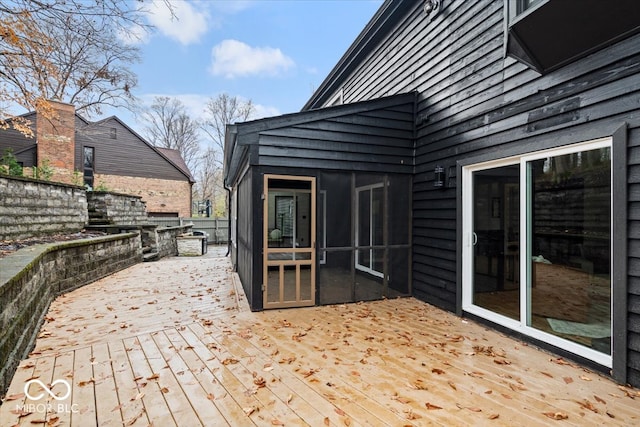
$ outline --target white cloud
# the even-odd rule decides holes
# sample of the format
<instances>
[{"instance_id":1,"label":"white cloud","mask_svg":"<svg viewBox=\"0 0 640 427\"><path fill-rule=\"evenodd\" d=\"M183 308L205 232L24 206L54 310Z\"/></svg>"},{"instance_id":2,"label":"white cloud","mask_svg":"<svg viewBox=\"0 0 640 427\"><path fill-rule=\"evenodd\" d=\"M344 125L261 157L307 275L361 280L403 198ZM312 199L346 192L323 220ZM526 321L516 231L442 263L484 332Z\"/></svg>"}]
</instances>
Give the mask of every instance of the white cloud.
<instances>
[{"instance_id":1,"label":"white cloud","mask_svg":"<svg viewBox=\"0 0 640 427\"><path fill-rule=\"evenodd\" d=\"M294 61L282 53L280 49L268 47L252 47L242 42L228 38L212 48L212 64L210 70L213 75L221 75L227 78L233 78L241 76L266 74L267 75L276 75L281 71L285 71L295 65Z\"/></svg>"},{"instance_id":2,"label":"white cloud","mask_svg":"<svg viewBox=\"0 0 640 427\"><path fill-rule=\"evenodd\" d=\"M150 5L148 12L148 20L153 25L165 36L176 40L182 44L187 45L198 41L208 31L208 13L205 11L198 11L194 9L192 2L169 0L170 8L162 0L154 0Z\"/></svg>"}]
</instances>

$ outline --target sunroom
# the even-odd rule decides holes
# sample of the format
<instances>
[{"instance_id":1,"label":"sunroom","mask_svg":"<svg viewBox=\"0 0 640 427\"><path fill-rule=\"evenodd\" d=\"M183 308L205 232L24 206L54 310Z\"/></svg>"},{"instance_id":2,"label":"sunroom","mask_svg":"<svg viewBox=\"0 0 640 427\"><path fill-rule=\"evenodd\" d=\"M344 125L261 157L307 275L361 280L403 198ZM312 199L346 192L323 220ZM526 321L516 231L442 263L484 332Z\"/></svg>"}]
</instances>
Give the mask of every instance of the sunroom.
<instances>
[{"instance_id":1,"label":"sunroom","mask_svg":"<svg viewBox=\"0 0 640 427\"><path fill-rule=\"evenodd\" d=\"M363 102L337 106L231 125L227 127L225 146L225 186L230 190L231 236L232 260L240 278L252 310L362 301L409 295L411 279L411 200L413 165L415 93L410 93Z\"/></svg>"}]
</instances>

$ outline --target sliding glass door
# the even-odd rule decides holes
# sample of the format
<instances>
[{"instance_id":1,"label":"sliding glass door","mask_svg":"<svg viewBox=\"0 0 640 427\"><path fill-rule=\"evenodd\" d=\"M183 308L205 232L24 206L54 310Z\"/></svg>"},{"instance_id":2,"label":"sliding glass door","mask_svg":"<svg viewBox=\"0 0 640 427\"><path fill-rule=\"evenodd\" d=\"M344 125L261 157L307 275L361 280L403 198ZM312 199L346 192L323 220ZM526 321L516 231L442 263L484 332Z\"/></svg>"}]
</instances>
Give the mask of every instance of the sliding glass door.
<instances>
[{"instance_id":1,"label":"sliding glass door","mask_svg":"<svg viewBox=\"0 0 640 427\"><path fill-rule=\"evenodd\" d=\"M607 366L611 366L611 304L612 300L611 247L611 139L606 139L472 166L463 168L463 306L464 310L567 350Z\"/></svg>"}]
</instances>

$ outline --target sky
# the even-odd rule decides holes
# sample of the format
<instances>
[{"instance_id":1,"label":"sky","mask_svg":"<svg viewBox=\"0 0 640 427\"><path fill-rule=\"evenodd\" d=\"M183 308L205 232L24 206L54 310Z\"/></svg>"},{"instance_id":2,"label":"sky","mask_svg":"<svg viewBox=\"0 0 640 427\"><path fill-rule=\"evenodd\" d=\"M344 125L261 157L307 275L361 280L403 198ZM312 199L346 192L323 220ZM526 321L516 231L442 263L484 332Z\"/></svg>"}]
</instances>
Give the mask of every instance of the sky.
<instances>
[{"instance_id":1,"label":"sky","mask_svg":"<svg viewBox=\"0 0 640 427\"><path fill-rule=\"evenodd\" d=\"M141 62L132 67L139 80L132 93L144 103L149 105L157 95L180 99L194 119L200 117L207 100L222 93L252 101L256 109L256 118L285 114L299 111L346 51L381 5L383 0L264 0L242 1L238 0L170 0L176 17L172 19L171 14L161 1L151 6L146 16L155 31L132 39L141 49ZM116 115L141 134L144 126L131 114L123 109L105 110L106 115Z\"/></svg>"}]
</instances>

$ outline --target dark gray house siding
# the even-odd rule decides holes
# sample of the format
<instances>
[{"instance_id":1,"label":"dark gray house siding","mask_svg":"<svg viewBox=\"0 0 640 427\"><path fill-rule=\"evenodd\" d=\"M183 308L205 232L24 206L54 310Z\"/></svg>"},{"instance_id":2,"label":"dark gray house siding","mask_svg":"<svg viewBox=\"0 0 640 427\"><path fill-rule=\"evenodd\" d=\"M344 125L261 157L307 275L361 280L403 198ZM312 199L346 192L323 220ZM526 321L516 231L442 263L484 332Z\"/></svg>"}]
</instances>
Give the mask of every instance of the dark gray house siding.
<instances>
[{"instance_id":1,"label":"dark gray house siding","mask_svg":"<svg viewBox=\"0 0 640 427\"><path fill-rule=\"evenodd\" d=\"M184 181L192 178L184 173L168 159L131 129L114 116L91 124L77 120L75 154L76 171L82 169L82 157L83 147L95 147L95 174L130 176Z\"/></svg>"},{"instance_id":2,"label":"dark gray house siding","mask_svg":"<svg viewBox=\"0 0 640 427\"><path fill-rule=\"evenodd\" d=\"M3 139L0 143L0 158L4 153L6 149L11 149L17 160L23 167L31 167L36 164L37 152L35 135L31 138L27 138L21 133L12 128L3 130ZM31 122L31 127L35 134L35 113L23 115L23 117Z\"/></svg>"},{"instance_id":3,"label":"dark gray house siding","mask_svg":"<svg viewBox=\"0 0 640 427\"><path fill-rule=\"evenodd\" d=\"M616 135L613 142L614 204L619 203L620 194L628 194L624 209L617 209L614 225L614 240L626 226L625 243L614 242L614 272L623 282L614 284L614 375L618 380L640 385L640 264L639 260L640 218L638 211L640 192L639 156L640 134L640 35L633 35L542 75L505 55L506 12L502 1L443 1L438 15L426 19L422 1L387 1L306 105L305 109L321 108L341 90L345 104L413 91L417 92L415 167L413 181L413 295L445 309L461 313L460 180L460 167L473 160L494 159ZM443 166L446 174L445 188L433 188L434 166Z\"/></svg>"}]
</instances>

